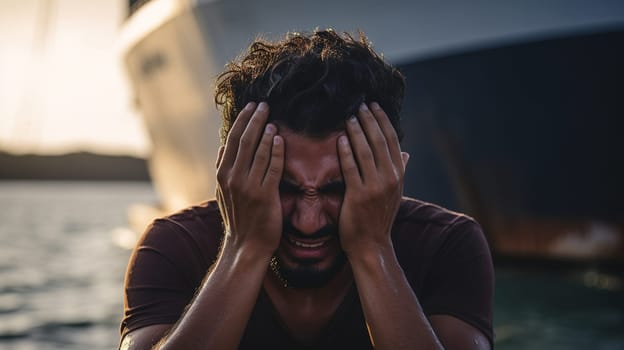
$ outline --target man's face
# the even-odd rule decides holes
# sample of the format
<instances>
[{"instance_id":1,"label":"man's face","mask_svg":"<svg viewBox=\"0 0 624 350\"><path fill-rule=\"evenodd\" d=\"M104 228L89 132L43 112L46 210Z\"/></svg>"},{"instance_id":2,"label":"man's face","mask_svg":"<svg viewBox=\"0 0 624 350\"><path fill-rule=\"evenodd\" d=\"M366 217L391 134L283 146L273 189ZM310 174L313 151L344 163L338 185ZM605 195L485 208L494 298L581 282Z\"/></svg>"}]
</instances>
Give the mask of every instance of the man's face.
<instances>
[{"instance_id":1,"label":"man's face","mask_svg":"<svg viewBox=\"0 0 624 350\"><path fill-rule=\"evenodd\" d=\"M280 194L284 224L282 238L274 257L279 274L287 281L288 285L297 288L311 288L323 286L345 265L346 258L341 248L338 233L338 219L344 194L344 184L337 152L337 138L345 132L338 132L322 139L309 138L283 127L279 128L285 143L284 173L280 187Z\"/></svg>"}]
</instances>

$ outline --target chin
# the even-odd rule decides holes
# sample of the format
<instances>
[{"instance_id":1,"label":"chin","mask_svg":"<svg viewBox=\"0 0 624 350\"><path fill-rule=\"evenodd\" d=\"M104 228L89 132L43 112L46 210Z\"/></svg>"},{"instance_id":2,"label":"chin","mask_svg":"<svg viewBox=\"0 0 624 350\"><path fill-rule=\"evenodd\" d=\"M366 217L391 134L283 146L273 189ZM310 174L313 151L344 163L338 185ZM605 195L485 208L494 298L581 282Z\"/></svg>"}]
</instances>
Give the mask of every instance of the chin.
<instances>
[{"instance_id":1,"label":"chin","mask_svg":"<svg viewBox=\"0 0 624 350\"><path fill-rule=\"evenodd\" d=\"M328 260L322 261L304 261L306 260L294 261L277 253L271 258L271 269L286 287L298 289L307 289L320 288L327 285L344 267L347 261L346 256L342 253L336 255Z\"/></svg>"}]
</instances>

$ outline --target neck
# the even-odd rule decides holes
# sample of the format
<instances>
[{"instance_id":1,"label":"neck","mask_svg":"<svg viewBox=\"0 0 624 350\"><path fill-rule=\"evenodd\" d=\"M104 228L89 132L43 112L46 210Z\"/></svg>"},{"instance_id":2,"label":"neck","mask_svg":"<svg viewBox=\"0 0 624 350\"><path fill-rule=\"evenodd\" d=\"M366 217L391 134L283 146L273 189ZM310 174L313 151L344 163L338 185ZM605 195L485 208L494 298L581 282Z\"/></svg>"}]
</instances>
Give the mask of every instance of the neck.
<instances>
[{"instance_id":1,"label":"neck","mask_svg":"<svg viewBox=\"0 0 624 350\"><path fill-rule=\"evenodd\" d=\"M337 299L341 301L348 291L353 282L353 275L349 264L347 262L338 273L327 282L324 286L316 288L294 288L286 286L283 280L270 269L267 273L262 286L275 304L276 298L284 301L292 305L302 305L301 303L311 303L315 304L333 301Z\"/></svg>"},{"instance_id":2,"label":"neck","mask_svg":"<svg viewBox=\"0 0 624 350\"><path fill-rule=\"evenodd\" d=\"M318 288L298 289L283 286L283 281L269 269L267 273L263 285L265 291L275 310L283 322L284 326L295 339L305 343L312 342L319 337L349 292L354 280L349 263L345 265L326 285Z\"/></svg>"}]
</instances>

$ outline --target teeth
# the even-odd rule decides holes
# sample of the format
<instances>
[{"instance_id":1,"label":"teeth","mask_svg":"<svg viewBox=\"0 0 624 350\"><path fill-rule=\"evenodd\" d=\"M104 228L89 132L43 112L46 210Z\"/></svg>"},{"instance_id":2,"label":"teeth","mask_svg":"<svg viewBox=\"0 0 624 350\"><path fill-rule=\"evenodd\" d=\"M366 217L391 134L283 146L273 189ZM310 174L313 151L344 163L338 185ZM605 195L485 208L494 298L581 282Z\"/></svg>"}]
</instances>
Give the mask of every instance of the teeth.
<instances>
[{"instance_id":1,"label":"teeth","mask_svg":"<svg viewBox=\"0 0 624 350\"><path fill-rule=\"evenodd\" d=\"M307 248L316 248L322 246L325 242L326 241L310 244L309 244L290 239L290 242L296 245L297 246Z\"/></svg>"}]
</instances>

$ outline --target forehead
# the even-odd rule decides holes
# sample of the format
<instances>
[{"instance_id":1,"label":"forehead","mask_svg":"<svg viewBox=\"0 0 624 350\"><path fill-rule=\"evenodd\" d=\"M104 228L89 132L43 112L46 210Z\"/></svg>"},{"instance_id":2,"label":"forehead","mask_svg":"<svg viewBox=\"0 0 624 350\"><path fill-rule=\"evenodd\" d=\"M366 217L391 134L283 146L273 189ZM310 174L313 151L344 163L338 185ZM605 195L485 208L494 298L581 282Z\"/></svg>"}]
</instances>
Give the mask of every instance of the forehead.
<instances>
[{"instance_id":1,"label":"forehead","mask_svg":"<svg viewBox=\"0 0 624 350\"><path fill-rule=\"evenodd\" d=\"M284 178L302 185L318 186L324 183L342 178L337 150L337 141L339 136L346 133L341 131L334 133L322 138L314 138L296 133L287 128L279 127L279 134L283 137L285 145Z\"/></svg>"}]
</instances>

